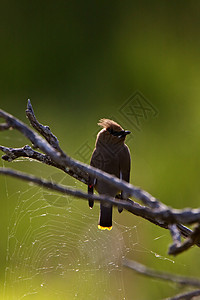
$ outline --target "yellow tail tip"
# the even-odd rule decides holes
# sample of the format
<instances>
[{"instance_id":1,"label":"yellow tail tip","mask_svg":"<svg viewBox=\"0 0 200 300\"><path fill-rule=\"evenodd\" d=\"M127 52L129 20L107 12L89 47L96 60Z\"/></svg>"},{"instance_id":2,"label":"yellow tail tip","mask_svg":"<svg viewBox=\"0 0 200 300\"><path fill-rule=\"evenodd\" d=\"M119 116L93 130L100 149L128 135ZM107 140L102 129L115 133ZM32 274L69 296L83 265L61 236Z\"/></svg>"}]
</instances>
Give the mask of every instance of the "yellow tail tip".
<instances>
[{"instance_id":1,"label":"yellow tail tip","mask_svg":"<svg viewBox=\"0 0 200 300\"><path fill-rule=\"evenodd\" d=\"M98 225L98 229L103 230L109 230L109 232L112 228L112 226L108 227L103 227L105 226Z\"/></svg>"}]
</instances>

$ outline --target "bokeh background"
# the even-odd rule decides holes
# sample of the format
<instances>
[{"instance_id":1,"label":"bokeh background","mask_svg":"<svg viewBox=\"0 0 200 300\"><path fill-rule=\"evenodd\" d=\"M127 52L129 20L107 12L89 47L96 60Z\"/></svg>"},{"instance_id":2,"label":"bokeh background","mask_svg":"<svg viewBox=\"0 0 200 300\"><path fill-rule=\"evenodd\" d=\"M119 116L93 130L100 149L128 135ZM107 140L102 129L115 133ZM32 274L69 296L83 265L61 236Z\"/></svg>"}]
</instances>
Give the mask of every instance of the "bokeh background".
<instances>
[{"instance_id":1,"label":"bokeh background","mask_svg":"<svg viewBox=\"0 0 200 300\"><path fill-rule=\"evenodd\" d=\"M200 21L199 17L200 5L197 1L157 1L153 2L145 1L34 1L1 1L0 18L0 37L1 41L0 54L1 65L0 72L0 107L26 122L25 111L27 99L30 98L38 119L44 124L48 124L59 140L62 148L70 155L87 163L95 140L94 136L98 130L97 121L103 117L113 117L127 129L132 130L132 137L128 142L132 157L131 183L140 186L168 205L178 208L199 206L200 192L199 180L200 172L199 150L200 146L200 55ZM119 215L115 211L114 220L124 226L136 226L137 236L135 251L129 253L128 258L136 260L158 270L198 277L200 268L199 249L195 247L175 258L168 257L167 250L170 240L169 233L125 212ZM1 225L0 264L1 295L11 299L21 298L24 291L17 291L13 296L13 287L5 277L5 270L9 267L8 238L10 234L10 224L15 208L19 206L19 197L10 197L27 189L27 184L8 178L0 177L1 207L0 213ZM125 299L161 299L185 290L175 285L143 277L126 268L123 273ZM33 162L19 161L11 164L1 162L1 166L8 166L47 178L54 170ZM144 111L135 108L135 112L140 114L139 120L129 113L132 123L120 112L130 99L135 99L150 109L145 117ZM0 138L0 145L21 147L28 142L17 132L2 132ZM66 282L59 286L60 293L55 297L54 290L47 290L42 294L29 295L25 293L24 299L43 299L47 295L53 299L72 299L72 296L63 296L62 291ZM89 293L83 289L81 294L75 296L79 299L89 299ZM87 155L80 157L80 151L85 145L89 145ZM118 299L114 286L107 299ZM80 208L88 212L87 203L82 203ZM95 299L102 299L97 289ZM77 183L77 187L87 190L85 186ZM81 238L81 234L77 234L77 240ZM7 288L5 293L4 286L5 280ZM22 225L21 232L22 236L24 229ZM31 189L27 196L31 197ZM94 218L94 225L98 221Z\"/></svg>"}]
</instances>

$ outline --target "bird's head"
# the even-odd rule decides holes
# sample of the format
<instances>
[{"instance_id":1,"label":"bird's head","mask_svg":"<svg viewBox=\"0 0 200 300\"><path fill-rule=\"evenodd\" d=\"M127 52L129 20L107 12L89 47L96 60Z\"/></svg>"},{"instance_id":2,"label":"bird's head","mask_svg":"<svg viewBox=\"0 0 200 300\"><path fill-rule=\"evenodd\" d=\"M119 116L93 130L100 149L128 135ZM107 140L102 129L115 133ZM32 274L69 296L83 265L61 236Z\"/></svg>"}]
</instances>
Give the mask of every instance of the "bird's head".
<instances>
[{"instance_id":1,"label":"bird's head","mask_svg":"<svg viewBox=\"0 0 200 300\"><path fill-rule=\"evenodd\" d=\"M119 124L112 120L108 119L100 119L98 125L104 128L99 132L98 137L98 139L102 142L111 144L115 144L124 143L126 136L127 135L131 133L132 132L123 129Z\"/></svg>"}]
</instances>

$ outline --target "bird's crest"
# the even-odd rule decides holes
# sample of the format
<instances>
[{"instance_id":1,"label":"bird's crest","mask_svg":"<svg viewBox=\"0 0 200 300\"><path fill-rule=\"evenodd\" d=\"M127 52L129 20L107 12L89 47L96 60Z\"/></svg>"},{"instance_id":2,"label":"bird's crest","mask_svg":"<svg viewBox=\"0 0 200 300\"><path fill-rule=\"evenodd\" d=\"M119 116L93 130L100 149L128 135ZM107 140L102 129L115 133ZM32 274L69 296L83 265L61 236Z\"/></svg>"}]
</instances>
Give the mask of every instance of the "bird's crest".
<instances>
[{"instance_id":1,"label":"bird's crest","mask_svg":"<svg viewBox=\"0 0 200 300\"><path fill-rule=\"evenodd\" d=\"M114 131L122 131L123 129L119 124L114 121L110 119L106 119L102 118L104 119L100 119L98 125L106 129L106 130L109 129L113 130Z\"/></svg>"}]
</instances>

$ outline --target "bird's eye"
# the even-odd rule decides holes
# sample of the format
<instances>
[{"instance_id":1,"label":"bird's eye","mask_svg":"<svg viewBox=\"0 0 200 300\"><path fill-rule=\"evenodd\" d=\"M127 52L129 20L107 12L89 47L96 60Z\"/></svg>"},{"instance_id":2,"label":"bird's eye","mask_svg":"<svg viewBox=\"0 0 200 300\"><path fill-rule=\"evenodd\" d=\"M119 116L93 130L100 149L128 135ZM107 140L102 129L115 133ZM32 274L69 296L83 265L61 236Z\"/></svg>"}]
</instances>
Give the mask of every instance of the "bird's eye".
<instances>
[{"instance_id":1,"label":"bird's eye","mask_svg":"<svg viewBox=\"0 0 200 300\"><path fill-rule=\"evenodd\" d=\"M113 136L114 132L112 128L108 128L107 131L111 134L112 134Z\"/></svg>"},{"instance_id":2,"label":"bird's eye","mask_svg":"<svg viewBox=\"0 0 200 300\"><path fill-rule=\"evenodd\" d=\"M124 130L120 131L114 131L113 129L109 128L108 127L107 131L114 136L115 136L119 138L123 136L124 136L125 131Z\"/></svg>"}]
</instances>

